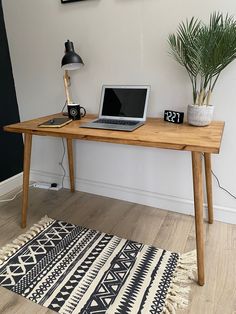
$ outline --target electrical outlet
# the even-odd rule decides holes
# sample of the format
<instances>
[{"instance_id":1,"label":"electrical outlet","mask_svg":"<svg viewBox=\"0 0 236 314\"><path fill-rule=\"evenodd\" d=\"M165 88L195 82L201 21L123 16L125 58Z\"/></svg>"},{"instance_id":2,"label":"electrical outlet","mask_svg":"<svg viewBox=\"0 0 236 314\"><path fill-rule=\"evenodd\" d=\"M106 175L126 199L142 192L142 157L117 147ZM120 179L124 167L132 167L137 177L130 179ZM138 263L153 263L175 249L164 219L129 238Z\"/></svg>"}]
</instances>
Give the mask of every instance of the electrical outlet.
<instances>
[{"instance_id":1,"label":"electrical outlet","mask_svg":"<svg viewBox=\"0 0 236 314\"><path fill-rule=\"evenodd\" d=\"M57 186L52 186L52 185L51 183L43 182L37 182L33 184L33 187L38 188L44 189L57 191L61 189L62 187L61 185L54 183L55 184L52 184Z\"/></svg>"},{"instance_id":2,"label":"electrical outlet","mask_svg":"<svg viewBox=\"0 0 236 314\"><path fill-rule=\"evenodd\" d=\"M38 188L44 189L48 189L52 186L51 185L50 183L42 182L37 182L33 184L33 187Z\"/></svg>"}]
</instances>

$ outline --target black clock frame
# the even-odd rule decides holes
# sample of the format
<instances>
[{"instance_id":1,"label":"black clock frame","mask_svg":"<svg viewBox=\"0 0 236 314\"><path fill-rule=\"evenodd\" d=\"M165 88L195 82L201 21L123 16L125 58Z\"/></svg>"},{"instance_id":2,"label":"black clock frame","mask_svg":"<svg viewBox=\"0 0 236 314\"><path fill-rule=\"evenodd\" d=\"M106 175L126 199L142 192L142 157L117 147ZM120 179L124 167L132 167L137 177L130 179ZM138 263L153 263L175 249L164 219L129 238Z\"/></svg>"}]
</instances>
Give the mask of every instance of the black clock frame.
<instances>
[{"instance_id":1,"label":"black clock frame","mask_svg":"<svg viewBox=\"0 0 236 314\"><path fill-rule=\"evenodd\" d=\"M180 112L171 110L165 110L164 113L164 121L178 124L182 124L184 120L184 112Z\"/></svg>"}]
</instances>

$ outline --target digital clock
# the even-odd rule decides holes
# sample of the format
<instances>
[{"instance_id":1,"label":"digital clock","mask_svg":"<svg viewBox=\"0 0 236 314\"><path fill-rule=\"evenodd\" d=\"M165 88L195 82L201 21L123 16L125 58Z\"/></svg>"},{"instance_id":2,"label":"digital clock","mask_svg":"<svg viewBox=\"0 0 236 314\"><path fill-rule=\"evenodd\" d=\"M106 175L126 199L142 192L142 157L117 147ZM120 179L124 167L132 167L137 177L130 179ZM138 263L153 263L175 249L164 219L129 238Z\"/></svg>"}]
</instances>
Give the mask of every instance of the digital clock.
<instances>
[{"instance_id":1,"label":"digital clock","mask_svg":"<svg viewBox=\"0 0 236 314\"><path fill-rule=\"evenodd\" d=\"M183 123L184 117L184 112L180 112L169 110L165 110L164 113L164 121L167 121L168 122L180 124Z\"/></svg>"}]
</instances>

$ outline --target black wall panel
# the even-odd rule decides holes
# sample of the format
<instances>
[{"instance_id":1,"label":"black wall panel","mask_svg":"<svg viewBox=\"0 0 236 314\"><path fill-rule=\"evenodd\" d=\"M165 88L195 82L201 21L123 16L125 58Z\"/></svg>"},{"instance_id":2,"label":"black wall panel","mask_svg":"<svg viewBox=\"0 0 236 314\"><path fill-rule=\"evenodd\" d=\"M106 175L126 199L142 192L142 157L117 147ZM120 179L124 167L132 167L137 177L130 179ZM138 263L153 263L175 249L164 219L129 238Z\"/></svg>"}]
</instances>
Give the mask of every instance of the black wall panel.
<instances>
[{"instance_id":1,"label":"black wall panel","mask_svg":"<svg viewBox=\"0 0 236 314\"><path fill-rule=\"evenodd\" d=\"M23 143L21 134L16 134L8 133L3 131L3 126L9 124L19 122L19 114L14 83L7 39L3 13L2 4L1 0L0 1L0 182L13 176L21 172L22 171L23 157Z\"/></svg>"}]
</instances>

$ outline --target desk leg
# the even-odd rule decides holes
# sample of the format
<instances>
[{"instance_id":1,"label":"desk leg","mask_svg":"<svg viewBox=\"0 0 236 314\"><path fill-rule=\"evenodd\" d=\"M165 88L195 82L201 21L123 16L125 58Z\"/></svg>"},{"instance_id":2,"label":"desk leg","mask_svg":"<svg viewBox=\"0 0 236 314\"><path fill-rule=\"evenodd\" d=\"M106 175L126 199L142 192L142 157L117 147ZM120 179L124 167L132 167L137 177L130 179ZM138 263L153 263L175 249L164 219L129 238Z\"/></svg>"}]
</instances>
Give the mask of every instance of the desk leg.
<instances>
[{"instance_id":1,"label":"desk leg","mask_svg":"<svg viewBox=\"0 0 236 314\"><path fill-rule=\"evenodd\" d=\"M212 182L211 163L211 154L209 153L204 153L205 170L206 186L207 195L208 211L208 220L209 224L212 224L213 222L213 206L212 187Z\"/></svg>"},{"instance_id":2,"label":"desk leg","mask_svg":"<svg viewBox=\"0 0 236 314\"><path fill-rule=\"evenodd\" d=\"M195 218L196 241L197 253L198 278L198 285L203 286L205 282L204 267L204 246L203 223L203 186L202 169L201 152L192 152L192 162L193 180L194 196Z\"/></svg>"},{"instance_id":3,"label":"desk leg","mask_svg":"<svg viewBox=\"0 0 236 314\"><path fill-rule=\"evenodd\" d=\"M32 135L26 133L24 139L24 156L23 175L23 191L22 210L22 216L21 227L24 228L26 227L27 212L28 202L29 185L30 165L31 155L32 139Z\"/></svg>"},{"instance_id":4,"label":"desk leg","mask_svg":"<svg viewBox=\"0 0 236 314\"><path fill-rule=\"evenodd\" d=\"M67 139L67 146L68 156L69 168L70 180L70 184L71 192L73 192L75 191L74 178L74 170L73 153L73 144L72 139L67 138L66 141Z\"/></svg>"}]
</instances>

